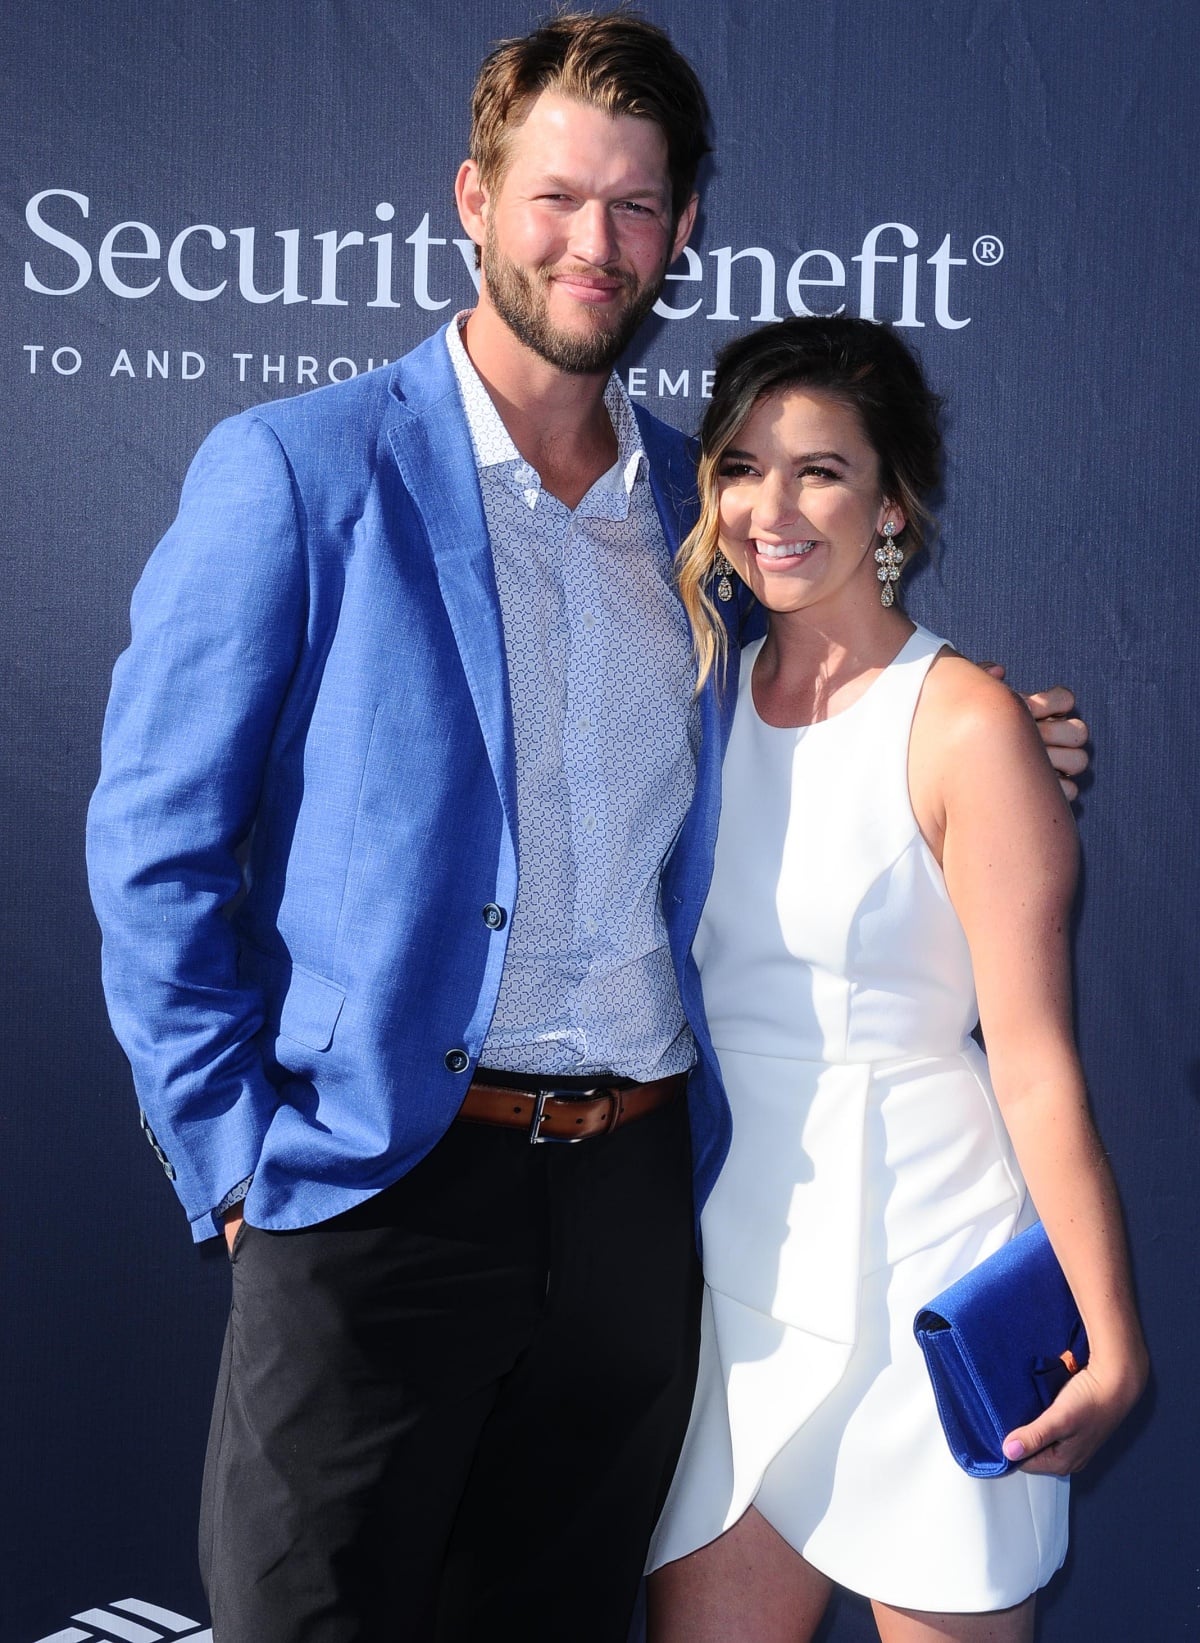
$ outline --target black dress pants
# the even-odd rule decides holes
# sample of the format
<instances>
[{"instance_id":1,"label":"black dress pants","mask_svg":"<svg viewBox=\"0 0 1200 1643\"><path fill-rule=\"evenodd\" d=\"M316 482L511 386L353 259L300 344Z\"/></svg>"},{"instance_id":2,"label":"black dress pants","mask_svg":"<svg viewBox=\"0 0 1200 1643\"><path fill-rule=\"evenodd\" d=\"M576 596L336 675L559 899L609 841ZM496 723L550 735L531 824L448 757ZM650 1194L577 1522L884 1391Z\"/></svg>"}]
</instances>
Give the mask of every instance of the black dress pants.
<instances>
[{"instance_id":1,"label":"black dress pants","mask_svg":"<svg viewBox=\"0 0 1200 1643\"><path fill-rule=\"evenodd\" d=\"M412 1173L350 1212L312 1228L278 1234L246 1226L234 1250L232 1305L210 1435L201 1524L201 1558L217 1643L476 1643L625 1643L646 1549L686 1428L695 1376L700 1280L693 1241L687 1106L682 1099L614 1132L573 1145L531 1145L523 1132L459 1122Z\"/></svg>"}]
</instances>

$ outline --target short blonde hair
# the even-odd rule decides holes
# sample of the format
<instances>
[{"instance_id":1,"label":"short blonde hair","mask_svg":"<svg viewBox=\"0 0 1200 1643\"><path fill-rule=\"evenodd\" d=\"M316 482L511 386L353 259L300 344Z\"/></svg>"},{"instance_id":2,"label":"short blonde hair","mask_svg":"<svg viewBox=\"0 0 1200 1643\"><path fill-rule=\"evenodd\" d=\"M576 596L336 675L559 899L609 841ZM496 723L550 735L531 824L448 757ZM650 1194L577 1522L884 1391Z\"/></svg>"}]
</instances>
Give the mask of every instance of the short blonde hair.
<instances>
[{"instance_id":1,"label":"short blonde hair","mask_svg":"<svg viewBox=\"0 0 1200 1643\"><path fill-rule=\"evenodd\" d=\"M549 19L527 36L500 42L484 60L473 90L469 155L478 167L481 182L494 187L504 178L510 129L522 123L533 100L544 91L552 91L614 114L650 119L661 128L667 143L673 218L677 223L693 194L698 167L709 149L709 107L696 73L672 44L665 32L627 9L603 13L565 12Z\"/></svg>"}]
</instances>

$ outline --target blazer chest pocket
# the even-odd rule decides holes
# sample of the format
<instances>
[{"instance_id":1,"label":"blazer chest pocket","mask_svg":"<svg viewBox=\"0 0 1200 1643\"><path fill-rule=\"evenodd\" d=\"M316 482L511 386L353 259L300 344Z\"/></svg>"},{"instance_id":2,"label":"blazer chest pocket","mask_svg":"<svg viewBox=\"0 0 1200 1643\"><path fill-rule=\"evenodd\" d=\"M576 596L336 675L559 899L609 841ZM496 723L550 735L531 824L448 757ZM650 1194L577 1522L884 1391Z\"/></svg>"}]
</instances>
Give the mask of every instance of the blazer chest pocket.
<instances>
[{"instance_id":1,"label":"blazer chest pocket","mask_svg":"<svg viewBox=\"0 0 1200 1643\"><path fill-rule=\"evenodd\" d=\"M278 1017L280 1035L315 1051L322 1052L329 1050L333 1040L335 1028L345 1001L344 990L311 971L294 966Z\"/></svg>"}]
</instances>

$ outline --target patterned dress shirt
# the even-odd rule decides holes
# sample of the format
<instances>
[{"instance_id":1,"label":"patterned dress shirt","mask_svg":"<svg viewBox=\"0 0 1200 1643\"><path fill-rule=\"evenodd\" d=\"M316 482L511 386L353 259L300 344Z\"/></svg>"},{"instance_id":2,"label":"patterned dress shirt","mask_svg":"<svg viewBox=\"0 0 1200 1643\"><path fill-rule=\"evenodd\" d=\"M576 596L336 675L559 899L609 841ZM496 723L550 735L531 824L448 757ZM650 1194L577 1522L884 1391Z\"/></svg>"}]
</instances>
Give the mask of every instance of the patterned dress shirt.
<instances>
[{"instance_id":1,"label":"patterned dress shirt","mask_svg":"<svg viewBox=\"0 0 1200 1643\"><path fill-rule=\"evenodd\" d=\"M619 448L615 465L598 479L573 511L544 489L535 470L521 457L465 351L460 332L466 313L447 329L448 345L475 453L500 602L515 736L519 887L496 1010L481 1056L485 1067L576 1076L605 1071L645 1081L687 1069L696 1055L684 1017L660 906L659 875L693 797L699 724L693 701L694 669L688 623L671 581L670 557L651 494L648 466L630 401L614 375L604 396Z\"/></svg>"}]
</instances>

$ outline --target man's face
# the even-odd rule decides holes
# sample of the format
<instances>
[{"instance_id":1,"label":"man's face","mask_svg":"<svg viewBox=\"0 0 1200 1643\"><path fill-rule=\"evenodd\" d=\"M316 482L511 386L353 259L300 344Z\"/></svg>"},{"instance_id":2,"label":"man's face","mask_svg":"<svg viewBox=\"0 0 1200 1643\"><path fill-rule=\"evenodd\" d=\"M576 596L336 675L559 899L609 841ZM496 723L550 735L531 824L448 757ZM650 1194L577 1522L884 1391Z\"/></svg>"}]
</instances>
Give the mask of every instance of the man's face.
<instances>
[{"instance_id":1,"label":"man's face","mask_svg":"<svg viewBox=\"0 0 1200 1643\"><path fill-rule=\"evenodd\" d=\"M609 370L657 299L666 270L685 242L694 216L694 200L676 225L673 221L665 135L653 121L611 114L547 91L536 99L524 123L510 132L507 170L490 192L476 183L477 212L474 225L483 229L481 301L487 301L521 342L556 368L567 373L597 373ZM459 197L471 199L470 182Z\"/></svg>"}]
</instances>

